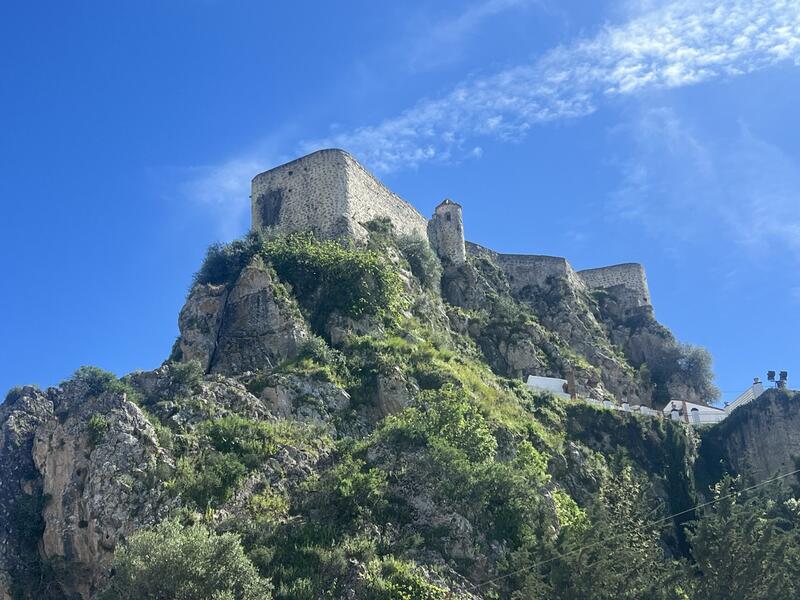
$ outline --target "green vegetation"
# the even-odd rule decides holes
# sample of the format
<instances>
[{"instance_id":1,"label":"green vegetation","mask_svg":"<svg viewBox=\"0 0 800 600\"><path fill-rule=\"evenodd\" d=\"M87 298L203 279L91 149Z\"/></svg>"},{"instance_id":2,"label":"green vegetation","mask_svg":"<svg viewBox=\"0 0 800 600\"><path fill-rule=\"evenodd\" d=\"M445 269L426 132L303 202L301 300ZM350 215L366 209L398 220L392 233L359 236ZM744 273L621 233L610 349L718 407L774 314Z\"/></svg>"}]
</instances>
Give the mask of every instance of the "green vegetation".
<instances>
[{"instance_id":1,"label":"green vegetation","mask_svg":"<svg viewBox=\"0 0 800 600\"><path fill-rule=\"evenodd\" d=\"M102 415L98 414L94 414L89 421L88 428L89 443L92 448L98 445L105 436L109 429L110 425L107 419Z\"/></svg>"},{"instance_id":2,"label":"green vegetation","mask_svg":"<svg viewBox=\"0 0 800 600\"><path fill-rule=\"evenodd\" d=\"M400 280L395 270L390 268L382 255L372 250L358 248L331 240L317 241L311 234L295 234L266 240L260 233L251 233L245 238L223 245L218 244L211 247L201 268L195 276L195 283L232 285L242 270L257 253L273 268L281 281L291 286L292 293L306 313L315 331L321 332L331 314L336 313L356 319L368 315L383 319L392 319L402 304ZM416 256L421 256L419 251L408 250Z\"/></svg>"},{"instance_id":3,"label":"green vegetation","mask_svg":"<svg viewBox=\"0 0 800 600\"><path fill-rule=\"evenodd\" d=\"M100 598L276 599L433 600L464 597L464 590L484 599L659 600L798 598L800 502L784 489L758 494L740 491L738 482L724 477L714 490L714 504L696 513L691 508L700 502L692 469L693 441L673 422L618 413L535 393L510 376L509 346L516 340L529 340L533 359L553 370L566 363L600 381L601 372L541 322L536 309L509 296L498 268L488 259L470 259L484 301L469 309L445 306L439 293L442 266L422 239L397 237L390 223L381 219L366 225L372 236L366 249L300 235L267 239L257 234L210 249L196 282L231 286L254 256L260 257L316 330L293 359L239 378L255 396L288 374L299 376L298 392L316 400L321 380L349 392L349 408L320 410L302 418L330 420L315 427L295 420L259 421L265 405L241 407L242 388L215 374L205 378L198 362L169 363L154 388L92 367L82 367L64 387L94 398L121 392L141 405L164 450L157 476L186 520L206 525L187 525L171 520L133 535L115 554L111 584ZM701 350L667 347L658 361L628 375L657 383L660 391L677 375L701 390L708 382L710 364ZM28 597L58 598L58 584L67 578L63 563L39 560L24 576ZM43 498L29 497L15 506L13 525L35 540L41 538ZM107 417L97 412L87 422L90 445L98 445L110 429ZM329 333L333 314L367 323L337 337ZM594 324L587 334L624 368L626 364ZM711 462L722 454L718 441L703 437ZM574 308L564 289L555 289L553 302ZM289 398L300 407L309 398ZM414 279L401 286L409 271Z\"/></svg>"},{"instance_id":4,"label":"green vegetation","mask_svg":"<svg viewBox=\"0 0 800 600\"><path fill-rule=\"evenodd\" d=\"M399 278L394 270L388 267L382 256L372 251L353 248L333 241L317 242L311 235L293 235L268 241L263 246L263 251L281 279L291 285L295 296L312 317L311 322L321 328L333 311L354 318L370 315L381 317L391 317L399 309L401 302Z\"/></svg>"},{"instance_id":5,"label":"green vegetation","mask_svg":"<svg viewBox=\"0 0 800 600\"><path fill-rule=\"evenodd\" d=\"M715 487L713 504L696 523L690 536L695 563L692 581L695 597L705 600L797 598L800 594L800 502L785 490L777 487L755 494L745 494L740 491L741 484L727 475Z\"/></svg>"},{"instance_id":6,"label":"green vegetation","mask_svg":"<svg viewBox=\"0 0 800 600\"><path fill-rule=\"evenodd\" d=\"M430 247L427 241L418 236L411 235L397 237L398 248L402 256L407 262L412 273L425 289L438 291L442 273L441 263Z\"/></svg>"},{"instance_id":7,"label":"green vegetation","mask_svg":"<svg viewBox=\"0 0 800 600\"><path fill-rule=\"evenodd\" d=\"M107 589L100 596L101 600L160 600L168 598L178 600L268 600L271 596L270 586L258 573L244 553L238 536L229 533L218 535L201 525L183 526L175 521L167 521L150 530L138 532L114 554L113 576Z\"/></svg>"},{"instance_id":8,"label":"green vegetation","mask_svg":"<svg viewBox=\"0 0 800 600\"><path fill-rule=\"evenodd\" d=\"M655 388L654 399L659 405L664 405L673 399L670 392L670 388L678 385L688 387L695 391L703 401L715 401L721 394L713 383L712 359L708 351L703 348L686 344L681 344L673 341L665 344L659 348L657 353L647 362L647 368L651 381Z\"/></svg>"},{"instance_id":9,"label":"green vegetation","mask_svg":"<svg viewBox=\"0 0 800 600\"><path fill-rule=\"evenodd\" d=\"M71 379L64 382L60 385L79 385L84 386L89 396L98 396L103 393L122 394L126 394L130 400L135 400L136 394L132 387L124 381L112 373L93 366L83 366L76 370Z\"/></svg>"},{"instance_id":10,"label":"green vegetation","mask_svg":"<svg viewBox=\"0 0 800 600\"><path fill-rule=\"evenodd\" d=\"M219 506L229 500L245 476L259 468L276 453L280 443L304 447L320 442L308 426L293 422L271 423L251 420L237 415L230 415L223 418L205 421L197 427L190 443L182 442L188 448L196 447L200 450L190 452L186 451L178 458L173 476L167 483L167 487L187 500L196 508L202 510Z\"/></svg>"}]
</instances>

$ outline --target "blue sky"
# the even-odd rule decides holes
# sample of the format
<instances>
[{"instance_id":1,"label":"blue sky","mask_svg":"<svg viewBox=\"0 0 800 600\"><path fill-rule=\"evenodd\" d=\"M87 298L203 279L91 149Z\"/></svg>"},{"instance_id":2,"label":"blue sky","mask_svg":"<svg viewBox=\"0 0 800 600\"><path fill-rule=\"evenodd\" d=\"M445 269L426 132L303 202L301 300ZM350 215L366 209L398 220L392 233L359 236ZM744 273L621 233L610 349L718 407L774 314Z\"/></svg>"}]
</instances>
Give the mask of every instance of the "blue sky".
<instances>
[{"instance_id":1,"label":"blue sky","mask_svg":"<svg viewBox=\"0 0 800 600\"><path fill-rule=\"evenodd\" d=\"M658 318L685 341L706 346L714 354L718 383L728 400L769 369L785 369L800 383L800 273L800 4L789 0L657 1L476 0L472 2L307 2L282 3L169 0L130 3L90 2L4 3L0 9L0 179L3 336L0 345L0 389L23 383L55 384L85 363L122 373L159 366L177 334L177 315L194 272L210 242L231 239L248 230L248 182L255 173L322 146L344 146L426 215L445 196L463 204L467 238L502 251L565 255L577 269L635 260L646 266Z\"/></svg>"}]
</instances>

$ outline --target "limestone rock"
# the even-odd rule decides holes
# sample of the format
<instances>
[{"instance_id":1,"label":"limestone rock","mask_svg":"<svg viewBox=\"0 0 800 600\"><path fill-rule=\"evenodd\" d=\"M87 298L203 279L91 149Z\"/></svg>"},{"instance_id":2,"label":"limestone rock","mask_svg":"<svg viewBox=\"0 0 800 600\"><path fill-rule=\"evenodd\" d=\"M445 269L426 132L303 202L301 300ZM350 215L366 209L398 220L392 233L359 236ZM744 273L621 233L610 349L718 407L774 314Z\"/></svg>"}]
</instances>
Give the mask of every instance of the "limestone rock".
<instances>
[{"instance_id":1,"label":"limestone rock","mask_svg":"<svg viewBox=\"0 0 800 600\"><path fill-rule=\"evenodd\" d=\"M179 345L183 360L198 360L205 371L209 370L217 344L220 326L226 303L228 292L226 285L196 284L192 289L179 316L179 326L180 332Z\"/></svg>"},{"instance_id":2,"label":"limestone rock","mask_svg":"<svg viewBox=\"0 0 800 600\"><path fill-rule=\"evenodd\" d=\"M36 430L32 453L34 462L40 475L44 497L49 499L42 512L45 526L40 543L42 559L62 558L73 572L83 573L66 592L88 599L103 579L115 546L139 528L152 524L169 512L170 502L160 483L159 471L168 459L158 445L154 429L140 409L119 392L105 392L96 397L87 397L76 390L66 389L56 407L56 414Z\"/></svg>"},{"instance_id":3,"label":"limestone rock","mask_svg":"<svg viewBox=\"0 0 800 600\"><path fill-rule=\"evenodd\" d=\"M234 413L255 420L275 420L265 403L248 391L244 384L234 379L218 374L206 375L202 381L188 387L175 384L174 376L175 366L169 363L153 371L131 373L127 378L133 387L143 395L142 403L151 413L177 430L191 430L204 420L221 418Z\"/></svg>"},{"instance_id":4,"label":"limestone rock","mask_svg":"<svg viewBox=\"0 0 800 600\"><path fill-rule=\"evenodd\" d=\"M699 464L713 472L719 465L721 460L736 473L743 475L746 481L756 483L796 469L796 457L800 456L800 393L771 389L750 403L735 410L720 424L702 434ZM787 483L799 482L792 477Z\"/></svg>"},{"instance_id":5,"label":"limestone rock","mask_svg":"<svg viewBox=\"0 0 800 600\"><path fill-rule=\"evenodd\" d=\"M261 397L276 417L293 418L304 422L322 425L330 425L334 416L349 408L351 400L347 392L333 383L318 381L294 375L275 375L261 393Z\"/></svg>"},{"instance_id":6,"label":"limestone rock","mask_svg":"<svg viewBox=\"0 0 800 600\"><path fill-rule=\"evenodd\" d=\"M37 428L53 416L53 396L32 386L26 386L11 391L6 400L0 407L0 521L3 525L0 529L0 599L5 600L10 597L11 582L14 575L24 571L31 564L35 564L38 558L36 542L42 526L37 512L42 501L42 483L32 457L33 442Z\"/></svg>"},{"instance_id":7,"label":"limestone rock","mask_svg":"<svg viewBox=\"0 0 800 600\"><path fill-rule=\"evenodd\" d=\"M257 255L241 273L231 288L197 283L190 294L179 318L181 336L179 342L183 360L198 359L207 372L232 374L272 367L296 355L299 346L309 335L307 327L295 303L274 281L272 272L266 267Z\"/></svg>"},{"instance_id":8,"label":"limestone rock","mask_svg":"<svg viewBox=\"0 0 800 600\"><path fill-rule=\"evenodd\" d=\"M386 416L398 412L410 404L413 399L413 395L408 383L403 376L399 368L395 367L390 373L377 375L377 395L376 393L377 406L381 416Z\"/></svg>"}]
</instances>

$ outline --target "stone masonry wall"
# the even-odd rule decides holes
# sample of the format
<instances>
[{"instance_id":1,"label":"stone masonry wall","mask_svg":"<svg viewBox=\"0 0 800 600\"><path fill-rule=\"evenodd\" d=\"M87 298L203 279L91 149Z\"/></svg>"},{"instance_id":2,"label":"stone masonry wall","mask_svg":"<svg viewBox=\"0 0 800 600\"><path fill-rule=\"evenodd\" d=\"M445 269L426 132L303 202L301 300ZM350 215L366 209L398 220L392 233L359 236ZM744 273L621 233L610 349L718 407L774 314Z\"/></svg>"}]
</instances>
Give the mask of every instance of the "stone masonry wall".
<instances>
[{"instance_id":1,"label":"stone masonry wall","mask_svg":"<svg viewBox=\"0 0 800 600\"><path fill-rule=\"evenodd\" d=\"M578 275L590 289L603 289L611 291L617 289L627 302L639 306L650 305L651 299L644 269L639 263L626 263L613 266L579 271Z\"/></svg>"},{"instance_id":2,"label":"stone masonry wall","mask_svg":"<svg viewBox=\"0 0 800 600\"><path fill-rule=\"evenodd\" d=\"M367 235L363 225L376 218L389 218L399 234L415 234L427 239L427 220L409 204L390 191L348 154L341 150L331 149L316 152L257 175L252 182L252 227L283 232L311 231L321 238L349 237L360 241Z\"/></svg>"},{"instance_id":3,"label":"stone masonry wall","mask_svg":"<svg viewBox=\"0 0 800 600\"><path fill-rule=\"evenodd\" d=\"M430 224L414 207L389 190L345 151L336 148L318 151L257 175L252 182L252 227L284 233L310 231L322 239L345 237L359 241L368 237L364 224L376 218L389 218L400 235L413 234L428 240L441 256L457 264L462 261L463 226L460 207L453 202L441 204ZM641 265L631 263L576 272L565 258L531 255L501 254L471 243L467 243L466 254L490 256L507 274L513 292L518 292L527 286L542 286L550 276L568 278L576 287L607 290L627 305L636 306L650 305L650 296L644 270Z\"/></svg>"},{"instance_id":4,"label":"stone masonry wall","mask_svg":"<svg viewBox=\"0 0 800 600\"><path fill-rule=\"evenodd\" d=\"M347 212L347 183L346 162L343 154L335 151L320 151L290 162L258 175L252 180L252 229L278 230L284 232L311 231L322 238L338 237L349 234L349 224L343 219Z\"/></svg>"},{"instance_id":5,"label":"stone masonry wall","mask_svg":"<svg viewBox=\"0 0 800 600\"><path fill-rule=\"evenodd\" d=\"M583 280L579 278L570 264L565 258L548 256L535 255L501 254L468 241L467 246L468 255L485 256L494 260L502 270L506 273L512 292L516 293L528 286L543 286L551 276L566 278L578 286L583 286Z\"/></svg>"}]
</instances>

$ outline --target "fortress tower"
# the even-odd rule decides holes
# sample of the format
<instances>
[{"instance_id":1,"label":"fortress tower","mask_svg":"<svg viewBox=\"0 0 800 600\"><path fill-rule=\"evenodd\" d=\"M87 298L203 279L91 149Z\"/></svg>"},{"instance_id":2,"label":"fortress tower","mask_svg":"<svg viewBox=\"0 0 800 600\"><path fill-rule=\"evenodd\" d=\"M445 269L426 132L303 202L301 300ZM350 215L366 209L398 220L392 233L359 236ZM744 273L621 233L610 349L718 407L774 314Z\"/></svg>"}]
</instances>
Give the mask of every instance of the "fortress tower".
<instances>
[{"instance_id":1,"label":"fortress tower","mask_svg":"<svg viewBox=\"0 0 800 600\"><path fill-rule=\"evenodd\" d=\"M425 240L428 220L412 206L387 188L345 151L338 149L324 149L258 174L252 181L252 228L285 233L311 231L320 239L345 238L361 241L368 236L365 225L372 220L380 218L389 219L399 235L417 235Z\"/></svg>"},{"instance_id":2,"label":"fortress tower","mask_svg":"<svg viewBox=\"0 0 800 600\"><path fill-rule=\"evenodd\" d=\"M428 236L432 246L441 259L448 261L454 265L464 264L466 260L466 253L462 213L462 207L450 199L446 199L436 207L434 215L428 226Z\"/></svg>"}]
</instances>

